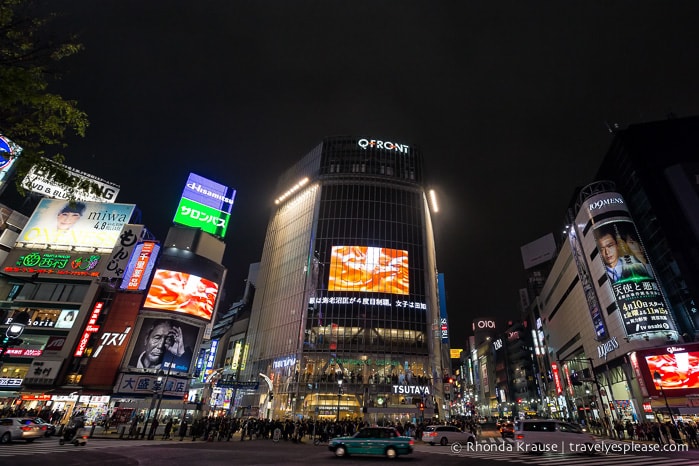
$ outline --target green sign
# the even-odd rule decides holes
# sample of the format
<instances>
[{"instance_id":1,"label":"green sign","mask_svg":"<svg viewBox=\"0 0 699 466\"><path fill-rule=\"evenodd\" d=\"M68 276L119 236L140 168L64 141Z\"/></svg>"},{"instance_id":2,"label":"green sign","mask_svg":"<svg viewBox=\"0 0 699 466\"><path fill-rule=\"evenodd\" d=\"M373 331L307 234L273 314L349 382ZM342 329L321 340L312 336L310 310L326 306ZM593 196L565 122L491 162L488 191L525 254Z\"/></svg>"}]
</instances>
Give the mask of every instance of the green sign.
<instances>
[{"instance_id":1,"label":"green sign","mask_svg":"<svg viewBox=\"0 0 699 466\"><path fill-rule=\"evenodd\" d=\"M185 198L181 198L174 218L174 222L182 225L198 228L204 231L220 237L224 237L229 223L230 214L218 210Z\"/></svg>"}]
</instances>

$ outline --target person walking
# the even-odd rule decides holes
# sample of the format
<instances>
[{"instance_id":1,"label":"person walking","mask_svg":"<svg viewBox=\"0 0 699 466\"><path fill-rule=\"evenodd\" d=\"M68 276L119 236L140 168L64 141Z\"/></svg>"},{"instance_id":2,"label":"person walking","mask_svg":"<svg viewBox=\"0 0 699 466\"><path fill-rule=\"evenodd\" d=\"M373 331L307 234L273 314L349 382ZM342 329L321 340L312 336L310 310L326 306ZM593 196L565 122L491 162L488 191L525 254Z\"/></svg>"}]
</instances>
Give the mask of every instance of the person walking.
<instances>
[{"instance_id":1,"label":"person walking","mask_svg":"<svg viewBox=\"0 0 699 466\"><path fill-rule=\"evenodd\" d=\"M178 433L180 438L180 441L183 441L184 438L187 434L188 422L184 419L183 419L180 424Z\"/></svg>"},{"instance_id":2,"label":"person walking","mask_svg":"<svg viewBox=\"0 0 699 466\"><path fill-rule=\"evenodd\" d=\"M165 426L163 435L162 439L165 440L169 440L173 425L173 421L171 417L167 422Z\"/></svg>"}]
</instances>

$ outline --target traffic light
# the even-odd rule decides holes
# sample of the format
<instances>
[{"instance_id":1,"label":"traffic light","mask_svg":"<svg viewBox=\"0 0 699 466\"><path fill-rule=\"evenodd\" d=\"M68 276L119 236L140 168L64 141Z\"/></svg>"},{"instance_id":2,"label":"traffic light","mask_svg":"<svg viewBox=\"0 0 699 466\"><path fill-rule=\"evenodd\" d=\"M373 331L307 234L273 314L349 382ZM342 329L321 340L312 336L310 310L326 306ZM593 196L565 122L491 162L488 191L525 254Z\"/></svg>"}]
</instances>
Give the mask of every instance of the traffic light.
<instances>
[{"instance_id":1,"label":"traffic light","mask_svg":"<svg viewBox=\"0 0 699 466\"><path fill-rule=\"evenodd\" d=\"M578 373L576 372L574 372L570 377L572 385L576 386L580 386L582 385L582 381L580 381L580 378Z\"/></svg>"},{"instance_id":2,"label":"traffic light","mask_svg":"<svg viewBox=\"0 0 699 466\"><path fill-rule=\"evenodd\" d=\"M422 403L419 403L419 407L420 411L424 411L424 403L420 402Z\"/></svg>"}]
</instances>

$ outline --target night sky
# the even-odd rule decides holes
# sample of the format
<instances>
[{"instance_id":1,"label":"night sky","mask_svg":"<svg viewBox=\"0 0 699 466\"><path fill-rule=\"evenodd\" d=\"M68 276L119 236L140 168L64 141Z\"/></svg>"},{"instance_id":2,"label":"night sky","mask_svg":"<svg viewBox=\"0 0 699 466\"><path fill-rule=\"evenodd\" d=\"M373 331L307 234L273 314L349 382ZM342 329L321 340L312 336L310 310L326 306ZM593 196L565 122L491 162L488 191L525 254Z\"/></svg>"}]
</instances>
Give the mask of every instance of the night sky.
<instances>
[{"instance_id":1,"label":"night sky","mask_svg":"<svg viewBox=\"0 0 699 466\"><path fill-rule=\"evenodd\" d=\"M439 271L445 273L452 347L463 347L473 318L490 315L502 320L518 317L518 289L525 286L520 247L550 232L558 233L575 187L590 184L612 140L607 124L627 125L666 118L671 113L681 117L699 114L699 1L514 1L249 0L187 1L175 0L51 0L50 8L64 14L53 29L77 33L86 50L65 61L66 76L53 90L76 102L91 120L86 137L69 140L65 164L121 185L117 202L138 204L145 225L164 241L188 174L192 171L238 190L227 238L228 302L241 296L249 264L260 259L277 177L327 136L348 135L419 145L425 154L430 186L437 190L441 211L434 215Z\"/></svg>"}]
</instances>

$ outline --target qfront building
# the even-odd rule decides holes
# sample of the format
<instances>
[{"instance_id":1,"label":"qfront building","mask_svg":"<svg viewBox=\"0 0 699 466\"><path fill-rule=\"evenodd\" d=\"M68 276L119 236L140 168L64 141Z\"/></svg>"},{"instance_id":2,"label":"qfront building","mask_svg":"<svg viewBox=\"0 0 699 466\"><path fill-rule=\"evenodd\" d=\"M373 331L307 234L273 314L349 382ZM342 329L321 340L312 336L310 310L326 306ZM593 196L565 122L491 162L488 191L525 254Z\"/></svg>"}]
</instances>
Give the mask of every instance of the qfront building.
<instances>
[{"instance_id":1,"label":"qfront building","mask_svg":"<svg viewBox=\"0 0 699 466\"><path fill-rule=\"evenodd\" d=\"M324 140L280 178L278 188L283 194L276 201L267 230L244 356L249 356L239 381L260 381L259 388L242 394L239 403L264 418L298 417L340 420L362 418L373 421L384 419L413 419L438 415L443 408L444 360L442 356L437 271L431 215L426 192L422 153L416 146L365 138L335 137Z\"/></svg>"}]
</instances>

